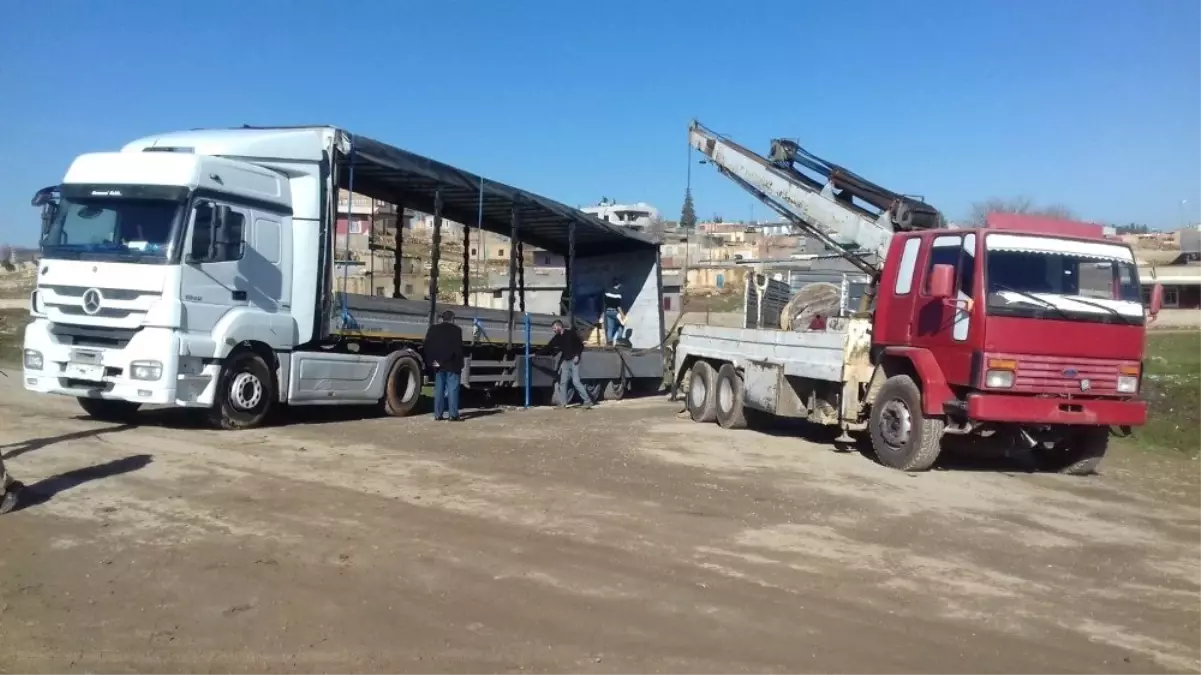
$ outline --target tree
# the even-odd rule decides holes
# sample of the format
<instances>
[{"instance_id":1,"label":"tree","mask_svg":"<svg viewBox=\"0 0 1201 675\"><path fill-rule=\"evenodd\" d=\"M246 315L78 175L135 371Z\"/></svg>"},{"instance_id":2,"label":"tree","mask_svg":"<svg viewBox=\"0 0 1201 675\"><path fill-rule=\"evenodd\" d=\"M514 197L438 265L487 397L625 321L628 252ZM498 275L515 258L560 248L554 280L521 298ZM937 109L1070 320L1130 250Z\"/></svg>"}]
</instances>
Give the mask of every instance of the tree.
<instances>
[{"instance_id":1,"label":"tree","mask_svg":"<svg viewBox=\"0 0 1201 675\"><path fill-rule=\"evenodd\" d=\"M1008 213L1039 216L1069 220L1073 220L1077 218L1069 207L1059 204L1053 204L1040 207L1035 205L1028 197L1020 196L1011 198L992 198L972 205L969 217L969 224L976 226L983 226L986 222L987 216L992 213Z\"/></svg>"},{"instance_id":2,"label":"tree","mask_svg":"<svg viewBox=\"0 0 1201 675\"><path fill-rule=\"evenodd\" d=\"M695 228L697 220L690 188L686 188L685 197L681 213L680 224L682 228L690 230Z\"/></svg>"},{"instance_id":3,"label":"tree","mask_svg":"<svg viewBox=\"0 0 1201 675\"><path fill-rule=\"evenodd\" d=\"M653 237L657 240L661 240L666 229L666 222L660 217L656 216L651 221L647 227L645 232Z\"/></svg>"}]
</instances>

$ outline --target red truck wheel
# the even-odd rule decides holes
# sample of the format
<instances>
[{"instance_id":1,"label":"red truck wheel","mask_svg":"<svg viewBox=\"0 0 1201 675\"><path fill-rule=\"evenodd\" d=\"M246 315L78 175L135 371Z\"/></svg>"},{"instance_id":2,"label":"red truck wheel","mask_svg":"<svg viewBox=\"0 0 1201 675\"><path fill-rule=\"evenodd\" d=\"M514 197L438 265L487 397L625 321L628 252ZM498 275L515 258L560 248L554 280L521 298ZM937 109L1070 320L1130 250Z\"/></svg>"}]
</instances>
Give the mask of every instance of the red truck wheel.
<instances>
[{"instance_id":1,"label":"red truck wheel","mask_svg":"<svg viewBox=\"0 0 1201 675\"><path fill-rule=\"evenodd\" d=\"M944 419L924 416L921 405L921 393L914 381L906 375L897 375L888 379L881 388L872 406L870 424L872 444L879 461L886 466L905 471L925 471L933 465L941 450L941 440L945 424Z\"/></svg>"},{"instance_id":2,"label":"red truck wheel","mask_svg":"<svg viewBox=\"0 0 1201 675\"><path fill-rule=\"evenodd\" d=\"M719 369L717 376L715 398L717 409L717 423L725 429L742 429L747 427L747 421L744 411L744 387L742 379L738 374L733 365L726 363Z\"/></svg>"},{"instance_id":3,"label":"red truck wheel","mask_svg":"<svg viewBox=\"0 0 1201 675\"><path fill-rule=\"evenodd\" d=\"M716 374L710 363L699 361L692 366L687 397L687 407L691 417L694 421L703 423L712 422L717 419L716 390Z\"/></svg>"},{"instance_id":4,"label":"red truck wheel","mask_svg":"<svg viewBox=\"0 0 1201 675\"><path fill-rule=\"evenodd\" d=\"M1036 456L1041 469L1072 475L1090 475L1096 473L1098 466L1107 453L1109 442L1109 427L1089 427L1078 430L1063 441L1048 449L1036 450Z\"/></svg>"}]
</instances>

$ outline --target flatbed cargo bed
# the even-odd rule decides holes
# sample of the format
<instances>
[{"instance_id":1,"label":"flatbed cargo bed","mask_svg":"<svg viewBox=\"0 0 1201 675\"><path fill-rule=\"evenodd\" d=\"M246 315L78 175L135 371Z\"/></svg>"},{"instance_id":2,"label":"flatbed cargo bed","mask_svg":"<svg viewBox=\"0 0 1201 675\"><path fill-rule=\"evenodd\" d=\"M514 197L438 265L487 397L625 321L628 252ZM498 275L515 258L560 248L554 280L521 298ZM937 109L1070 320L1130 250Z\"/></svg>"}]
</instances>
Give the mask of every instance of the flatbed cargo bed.
<instances>
[{"instance_id":1,"label":"flatbed cargo bed","mask_svg":"<svg viewBox=\"0 0 1201 675\"><path fill-rule=\"evenodd\" d=\"M405 299L355 294L337 293L330 320L330 332L337 335L419 341L423 340L429 325L430 304L428 300ZM456 314L456 323L463 328L464 342L504 344L508 336L509 311L500 309L468 307L446 303L437 305L437 313L450 309ZM531 346L542 346L548 343L553 335L551 324L561 317L545 314L531 314ZM513 344L524 344L524 320L519 313L514 320ZM475 324L479 326L481 332L473 337Z\"/></svg>"}]
</instances>

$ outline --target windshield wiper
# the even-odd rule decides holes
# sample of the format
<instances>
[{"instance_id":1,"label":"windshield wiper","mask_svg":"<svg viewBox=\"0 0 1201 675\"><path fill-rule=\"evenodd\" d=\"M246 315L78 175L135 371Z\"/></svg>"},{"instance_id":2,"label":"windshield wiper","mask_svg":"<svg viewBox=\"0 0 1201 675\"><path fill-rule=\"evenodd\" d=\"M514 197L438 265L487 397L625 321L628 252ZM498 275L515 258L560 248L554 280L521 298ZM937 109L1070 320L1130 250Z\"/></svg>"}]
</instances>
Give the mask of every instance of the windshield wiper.
<instances>
[{"instance_id":1,"label":"windshield wiper","mask_svg":"<svg viewBox=\"0 0 1201 675\"><path fill-rule=\"evenodd\" d=\"M1122 319L1126 319L1124 315L1114 308L1101 304L1078 298L1073 296L1069 298L1071 301L1103 309L1108 311L1112 314Z\"/></svg>"},{"instance_id":2,"label":"windshield wiper","mask_svg":"<svg viewBox=\"0 0 1201 675\"><path fill-rule=\"evenodd\" d=\"M1002 284L997 284L993 283L994 287L1003 290L1017 294L1033 300L1043 306L1057 311L1063 318L1070 319L1070 315L1064 310L1057 305L1049 301L1028 292L1019 290Z\"/></svg>"}]
</instances>

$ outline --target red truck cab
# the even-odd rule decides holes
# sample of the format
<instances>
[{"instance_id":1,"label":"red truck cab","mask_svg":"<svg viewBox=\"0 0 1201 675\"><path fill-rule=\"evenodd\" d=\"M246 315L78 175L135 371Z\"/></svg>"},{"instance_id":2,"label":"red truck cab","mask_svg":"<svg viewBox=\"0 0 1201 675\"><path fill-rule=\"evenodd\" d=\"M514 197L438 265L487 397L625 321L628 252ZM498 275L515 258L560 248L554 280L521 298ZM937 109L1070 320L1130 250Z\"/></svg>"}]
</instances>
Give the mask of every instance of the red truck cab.
<instances>
[{"instance_id":1,"label":"red truck cab","mask_svg":"<svg viewBox=\"0 0 1201 675\"><path fill-rule=\"evenodd\" d=\"M894 236L878 283L872 340L877 362L908 373L921 388L920 414L913 410L907 426L916 429L928 419L946 426L930 433L997 434L1034 451L1057 468L1075 473L1094 471L1107 446L1109 426L1137 426L1146 422L1146 403L1139 398L1148 309L1143 306L1136 261L1129 246L1106 237L1098 225L999 214L983 228L909 231ZM1162 290L1153 292L1150 315L1157 313ZM887 409L878 399L873 416ZM890 419L871 424L887 430Z\"/></svg>"}]
</instances>

